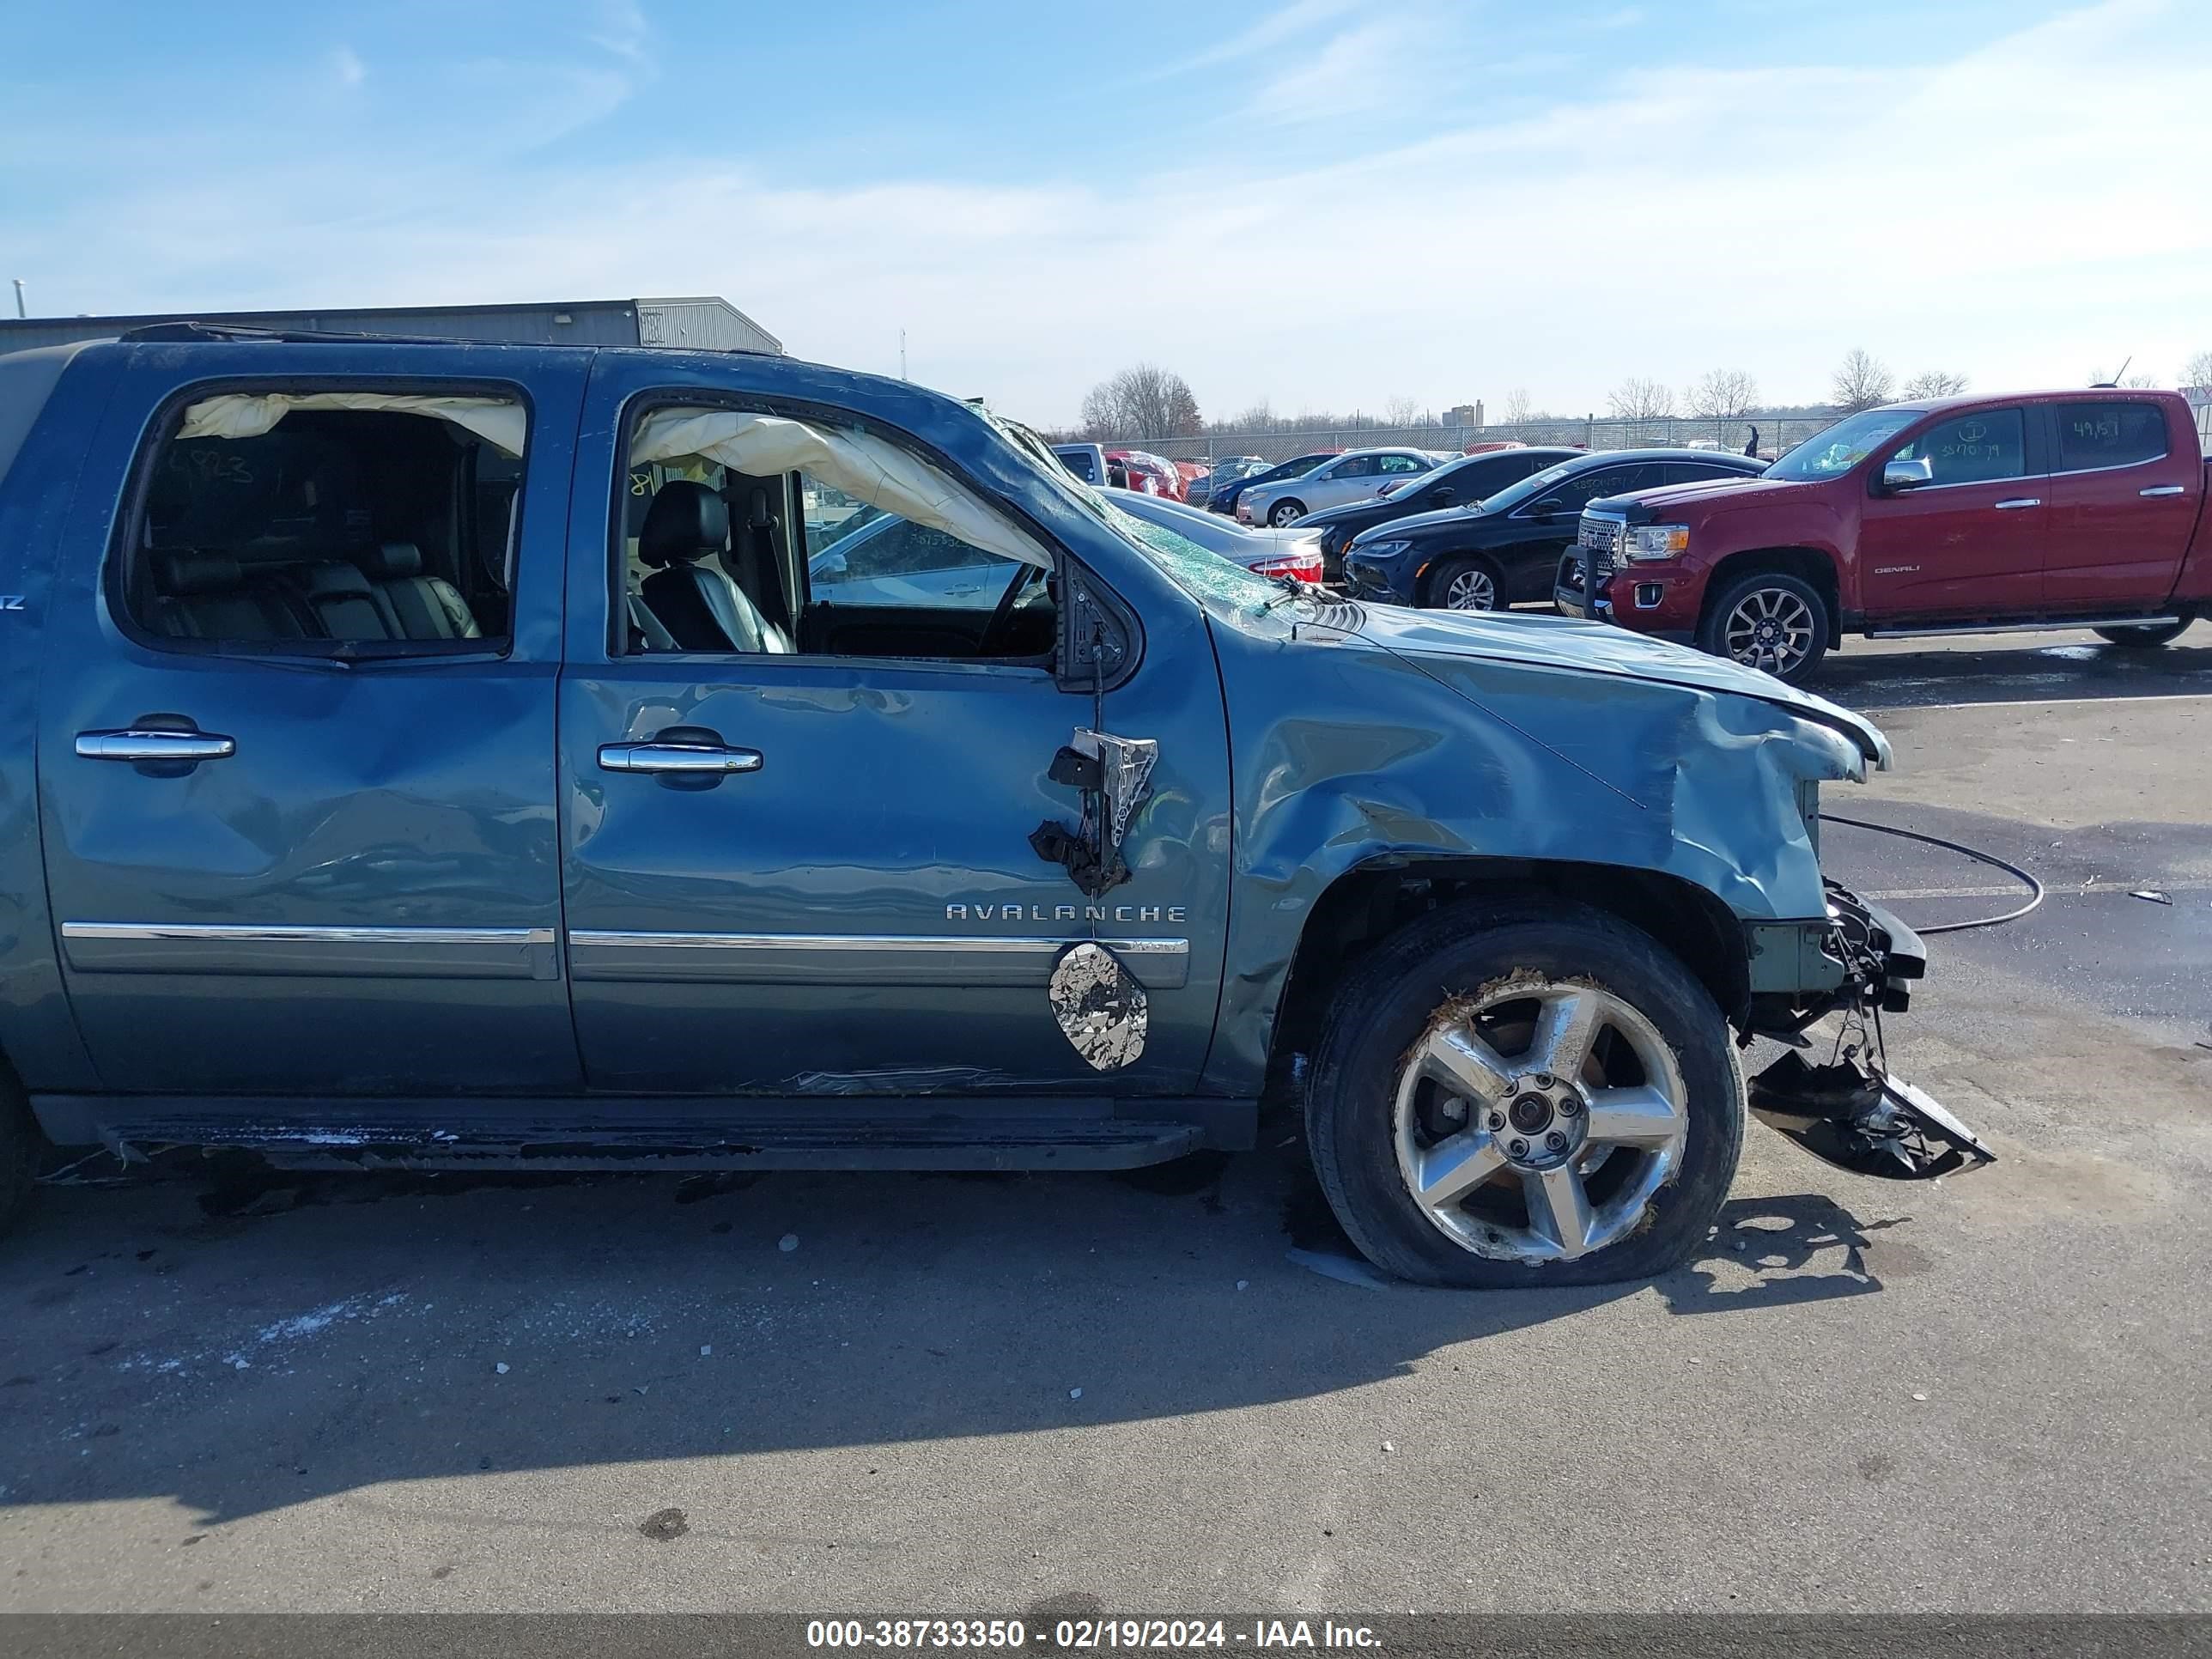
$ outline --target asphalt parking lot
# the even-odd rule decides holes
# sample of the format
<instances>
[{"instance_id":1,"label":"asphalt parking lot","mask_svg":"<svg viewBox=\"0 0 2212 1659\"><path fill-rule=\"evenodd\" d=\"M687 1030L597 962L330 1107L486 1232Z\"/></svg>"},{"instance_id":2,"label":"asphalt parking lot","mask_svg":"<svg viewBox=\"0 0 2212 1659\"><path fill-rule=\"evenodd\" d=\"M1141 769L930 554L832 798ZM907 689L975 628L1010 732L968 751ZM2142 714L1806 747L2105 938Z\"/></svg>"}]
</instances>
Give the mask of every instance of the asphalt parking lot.
<instances>
[{"instance_id":1,"label":"asphalt parking lot","mask_svg":"<svg viewBox=\"0 0 2212 1659\"><path fill-rule=\"evenodd\" d=\"M775 1176L754 1179L155 1181L52 1188L0 1263L0 1609L896 1609L1010 1614L1046 1603L1114 1609L2212 1610L2212 1414L2206 1412L2212 1158L2212 627L2134 659L2080 636L1850 648L1818 689L1877 714L1899 750L1899 771L1829 797L1835 811L1970 842L2036 872L2051 895L2023 922L1941 937L1916 1010L1890 1026L1895 1066L1985 1132L2001 1162L1929 1186L1845 1176L1754 1127L1725 1224L1703 1260L1664 1279L1589 1291L1460 1295L1381 1285L1350 1261L1289 1146L1152 1177ZM1952 854L1836 826L1830 865L1914 921L1956 921L2012 907L2008 878Z\"/></svg>"}]
</instances>

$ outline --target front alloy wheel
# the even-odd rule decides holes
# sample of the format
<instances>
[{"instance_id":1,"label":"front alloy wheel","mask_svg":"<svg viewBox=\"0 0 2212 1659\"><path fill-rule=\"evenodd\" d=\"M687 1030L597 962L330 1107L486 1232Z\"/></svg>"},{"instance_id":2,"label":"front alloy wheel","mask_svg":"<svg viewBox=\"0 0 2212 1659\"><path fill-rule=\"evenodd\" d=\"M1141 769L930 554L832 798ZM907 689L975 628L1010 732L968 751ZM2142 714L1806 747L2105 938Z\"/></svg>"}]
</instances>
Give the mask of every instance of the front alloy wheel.
<instances>
[{"instance_id":1,"label":"front alloy wheel","mask_svg":"<svg viewBox=\"0 0 2212 1659\"><path fill-rule=\"evenodd\" d=\"M1574 1259L1616 1244L1639 1224L1647 1204L1679 1161L1687 1132L1686 1088L1679 1067L1653 1024L1619 996L1591 986L1533 975L1492 988L1479 1004L1443 1008L1403 1066L1395 1095L1397 1164L1415 1201L1435 1226L1462 1248L1491 1259L1522 1262Z\"/></svg>"},{"instance_id":2,"label":"front alloy wheel","mask_svg":"<svg viewBox=\"0 0 2212 1659\"><path fill-rule=\"evenodd\" d=\"M1296 501L1284 501L1274 505L1268 513L1267 522L1272 527L1281 528L1293 524L1306 515L1303 505Z\"/></svg>"},{"instance_id":3,"label":"front alloy wheel","mask_svg":"<svg viewBox=\"0 0 2212 1659\"><path fill-rule=\"evenodd\" d=\"M1808 678L1827 650L1830 626L1827 602L1820 590L1802 578L1785 572L1771 571L1747 575L1716 596L1699 630L1698 643L1705 650L1794 684Z\"/></svg>"},{"instance_id":4,"label":"front alloy wheel","mask_svg":"<svg viewBox=\"0 0 2212 1659\"><path fill-rule=\"evenodd\" d=\"M1433 588L1443 609L1462 611L1492 611L1501 608L1498 580L1491 569L1480 562L1462 562L1449 567L1440 573Z\"/></svg>"},{"instance_id":5,"label":"front alloy wheel","mask_svg":"<svg viewBox=\"0 0 2212 1659\"><path fill-rule=\"evenodd\" d=\"M1310 1073L1305 1118L1315 1174L1346 1234L1376 1266L1415 1281L1474 1287L1606 1283L1668 1271L1704 1247L1735 1171L1743 1127L1743 1085L1729 1025L1705 985L1650 934L1593 908L1549 895L1540 899L1475 898L1441 908L1368 950L1335 992Z\"/></svg>"}]
</instances>

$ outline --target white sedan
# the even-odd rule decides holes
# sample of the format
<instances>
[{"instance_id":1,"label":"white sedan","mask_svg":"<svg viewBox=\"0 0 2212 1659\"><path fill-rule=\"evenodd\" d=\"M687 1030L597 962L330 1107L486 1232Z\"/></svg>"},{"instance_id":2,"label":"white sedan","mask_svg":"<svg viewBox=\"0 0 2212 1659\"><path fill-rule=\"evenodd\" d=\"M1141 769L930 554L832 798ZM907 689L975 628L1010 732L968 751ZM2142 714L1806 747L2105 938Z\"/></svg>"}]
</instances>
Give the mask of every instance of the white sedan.
<instances>
[{"instance_id":1,"label":"white sedan","mask_svg":"<svg viewBox=\"0 0 2212 1659\"><path fill-rule=\"evenodd\" d=\"M1238 498L1236 514L1240 522L1285 527L1315 511L1373 498L1386 489L1433 469L1447 458L1431 452L1395 447L1355 450L1326 461L1303 476L1246 489Z\"/></svg>"}]
</instances>

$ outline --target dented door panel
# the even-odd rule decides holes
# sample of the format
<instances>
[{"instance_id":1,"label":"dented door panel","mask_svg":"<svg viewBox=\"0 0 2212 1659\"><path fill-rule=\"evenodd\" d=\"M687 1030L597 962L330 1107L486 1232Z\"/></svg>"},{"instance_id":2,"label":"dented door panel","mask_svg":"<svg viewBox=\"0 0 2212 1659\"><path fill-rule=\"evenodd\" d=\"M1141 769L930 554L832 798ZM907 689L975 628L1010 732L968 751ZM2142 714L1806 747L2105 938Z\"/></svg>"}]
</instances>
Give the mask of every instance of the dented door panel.
<instances>
[{"instance_id":1,"label":"dented door panel","mask_svg":"<svg viewBox=\"0 0 2212 1659\"><path fill-rule=\"evenodd\" d=\"M688 368L610 359L592 393L574 518L569 653L561 714L565 897L576 1025L589 1083L597 1089L805 1095L1029 1092L1133 1095L1188 1091L1203 1066L1218 1000L1228 900L1222 698L1202 616L1189 602L1146 618L1146 660L1103 702L1109 729L1159 742L1160 759L1122 850L1132 878L1101 897L1088 897L1028 839L1045 821L1077 822L1080 797L1048 776L1058 750L1097 716L1091 696L1062 690L1046 670L1000 664L700 653L616 656L610 648L605 542L622 404L639 391L683 389ZM1084 1060L1057 1023L1048 984L1060 951L1092 937L1108 942L1146 994L1149 1030L1139 1056L1106 1074ZM642 741L675 726L758 754L758 768L693 788L602 768L600 745ZM980 453L1000 445L982 425L945 430L944 405L931 400L924 435L958 466L964 438ZM757 372L742 360L703 369L688 385L728 394ZM775 380L819 373L834 397L866 383L781 363ZM893 422L904 399L872 389L866 414Z\"/></svg>"}]
</instances>

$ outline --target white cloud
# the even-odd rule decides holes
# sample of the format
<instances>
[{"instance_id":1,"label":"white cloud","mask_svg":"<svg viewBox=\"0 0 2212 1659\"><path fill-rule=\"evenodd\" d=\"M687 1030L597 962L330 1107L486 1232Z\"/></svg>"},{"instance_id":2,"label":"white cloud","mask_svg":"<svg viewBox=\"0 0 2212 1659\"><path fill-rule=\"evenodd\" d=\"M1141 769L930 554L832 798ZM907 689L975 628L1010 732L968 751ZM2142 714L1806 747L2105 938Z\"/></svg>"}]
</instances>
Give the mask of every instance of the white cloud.
<instances>
[{"instance_id":1,"label":"white cloud","mask_svg":"<svg viewBox=\"0 0 2212 1659\"><path fill-rule=\"evenodd\" d=\"M1389 103L1416 104L1412 83L1419 70L1402 58L1417 35L1417 26L1406 20L1382 20L1346 30L1311 51L1284 54L1281 67L1257 89L1243 112L1245 119L1275 125L1342 118L1382 108Z\"/></svg>"},{"instance_id":2,"label":"white cloud","mask_svg":"<svg viewBox=\"0 0 2212 1659\"><path fill-rule=\"evenodd\" d=\"M1279 46L1355 9L1363 0L1293 0L1254 25L1211 46L1160 66L1146 78L1155 79L1186 74L1238 61Z\"/></svg>"},{"instance_id":3,"label":"white cloud","mask_svg":"<svg viewBox=\"0 0 2212 1659\"><path fill-rule=\"evenodd\" d=\"M580 91L599 109L627 94L629 72L540 89L477 143L456 146L444 131L270 143L259 127L210 152L194 184L125 170L62 218L6 227L24 264L66 311L502 301L719 291L809 357L896 373L898 330L908 328L914 378L1044 422L1071 419L1088 384L1144 357L1184 373L1207 410L1367 404L1399 392L1437 407L1522 386L1552 408L1602 408L1605 390L1631 374L1682 384L1717 363L1745 368L1778 399L1817 398L1844 349L1863 343L1906 374L1936 365L1968 374L1978 388L2069 380L2127 354L2165 371L2212 343L2212 196L2194 188L2194 157L2212 155L2212 52L2198 12L2122 0L2073 12L1949 61L1871 73L1813 68L1654 70L1596 85L1577 103L1506 118L1466 114L1451 129L1315 167L1268 167L1266 140L1245 145L1243 176L1077 173L1020 185L905 179L832 190L709 156L654 155L585 171L536 159L532 140Z\"/></svg>"},{"instance_id":4,"label":"white cloud","mask_svg":"<svg viewBox=\"0 0 2212 1659\"><path fill-rule=\"evenodd\" d=\"M365 81L368 73L365 63L350 46L341 46L334 50L330 56L331 70L339 86L349 88L358 87Z\"/></svg>"}]
</instances>

